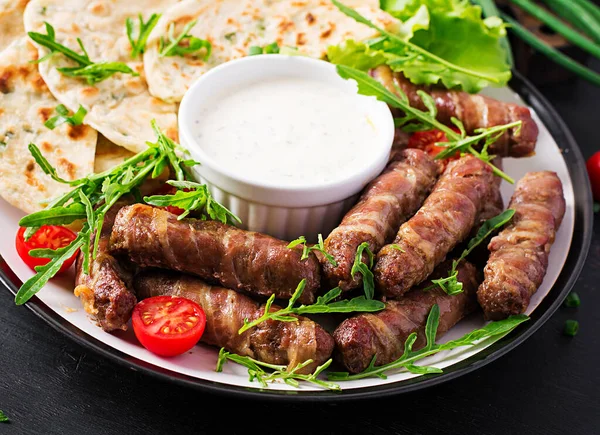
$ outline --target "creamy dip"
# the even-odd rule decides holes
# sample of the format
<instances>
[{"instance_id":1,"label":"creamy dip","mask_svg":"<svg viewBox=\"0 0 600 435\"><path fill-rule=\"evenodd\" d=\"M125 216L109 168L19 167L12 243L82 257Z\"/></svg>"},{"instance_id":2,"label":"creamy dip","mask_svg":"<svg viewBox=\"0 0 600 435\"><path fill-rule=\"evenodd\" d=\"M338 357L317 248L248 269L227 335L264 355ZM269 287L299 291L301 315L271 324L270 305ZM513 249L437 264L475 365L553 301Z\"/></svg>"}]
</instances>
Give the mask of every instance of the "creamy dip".
<instances>
[{"instance_id":1,"label":"creamy dip","mask_svg":"<svg viewBox=\"0 0 600 435\"><path fill-rule=\"evenodd\" d=\"M232 172L246 179L287 187L317 185L342 180L369 164L368 159L370 144L378 141L377 135L383 133L377 131L367 112L372 103L364 97L322 82L306 78L281 78L234 89L218 96L197 113L192 128L198 144L209 157Z\"/></svg>"}]
</instances>

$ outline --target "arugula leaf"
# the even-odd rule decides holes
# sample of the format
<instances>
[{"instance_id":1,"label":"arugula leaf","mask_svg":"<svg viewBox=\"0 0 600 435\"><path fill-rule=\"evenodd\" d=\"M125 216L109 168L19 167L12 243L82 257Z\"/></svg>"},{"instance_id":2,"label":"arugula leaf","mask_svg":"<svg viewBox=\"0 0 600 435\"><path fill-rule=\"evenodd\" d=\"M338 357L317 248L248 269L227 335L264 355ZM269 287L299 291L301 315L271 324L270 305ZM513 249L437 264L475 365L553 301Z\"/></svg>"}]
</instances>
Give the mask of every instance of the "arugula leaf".
<instances>
[{"instance_id":1,"label":"arugula leaf","mask_svg":"<svg viewBox=\"0 0 600 435\"><path fill-rule=\"evenodd\" d=\"M345 372L329 372L327 376L328 380L337 381L345 381L361 379L372 377L386 378L385 373L391 370L404 369L416 374L429 374L442 373L441 369L429 366L416 366L415 362L443 351L477 344L480 340L488 338L499 338L510 332L522 323L530 319L525 315L512 316L503 320L489 323L482 328L470 332L458 339L437 345L435 341L440 314L439 307L436 303L431 309L426 322L425 332L427 343L425 347L414 352L412 348L417 338L417 334L413 333L406 339L403 355L395 361L381 366L375 366L377 356L374 356L369 365L362 373L352 374Z\"/></svg>"},{"instance_id":2,"label":"arugula leaf","mask_svg":"<svg viewBox=\"0 0 600 435\"><path fill-rule=\"evenodd\" d=\"M500 126L476 130L479 134L473 137L464 137L432 117L431 108L426 112L410 106L408 98L400 88L396 88L397 95L390 91L366 73L343 65L336 65L337 73L343 78L356 81L359 93L368 96L373 96L391 106L400 109L404 112L404 117L396 119L397 126L405 129L408 125L411 131L418 129L440 129L451 142L442 144L449 148L458 146L465 151L484 161L493 170L494 174L514 184L514 180L490 162L490 156L484 155L474 149L472 144L486 138L486 147L498 139L501 133L512 128L518 128L522 125L521 121ZM465 130L459 120L453 120L453 124L462 126L461 132ZM431 106L431 101L426 103L424 99L424 104ZM423 98L424 93L419 95Z\"/></svg>"},{"instance_id":3,"label":"arugula leaf","mask_svg":"<svg viewBox=\"0 0 600 435\"><path fill-rule=\"evenodd\" d=\"M44 157L34 144L29 144L29 150L44 172L57 181L70 185L73 189L54 200L42 211L28 215L20 221L20 225L27 228L26 237L33 235L41 224L66 224L81 219L86 220L76 239L68 246L59 250L41 250L31 251L31 255L51 258L50 264L36 269L37 274L25 283L19 291L15 300L19 304L25 303L36 293L57 273L64 261L80 249L84 254L84 273L89 273L89 258L95 258L98 251L101 230L106 212L124 195L135 192L139 185L149 177L155 177L163 173L156 168L165 168L170 165L173 169L176 180L171 183L184 182L191 177L187 168L196 164L194 160L184 160L185 151L161 131L156 122L151 122L157 137L156 143L147 142L148 148L111 169L98 174L91 174L79 180L67 181L58 177L56 171ZM213 219L223 219L228 211L210 196L207 200L205 212ZM94 237L93 251L90 243ZM197 186L196 182L185 186Z\"/></svg>"},{"instance_id":4,"label":"arugula leaf","mask_svg":"<svg viewBox=\"0 0 600 435\"><path fill-rule=\"evenodd\" d=\"M339 385L318 379L319 375L331 365L333 359L330 359L320 366L316 368L312 374L303 374L297 373L307 366L313 363L311 359L299 364L291 370L288 370L286 366L265 363L252 358L227 352L225 348L221 348L215 370L217 372L222 372L224 364L229 360L248 368L249 382L255 381L259 382L266 389L269 383L280 380L294 387L300 387L299 381L308 382L326 389L339 391L341 389ZM268 373L265 369L272 370Z\"/></svg>"},{"instance_id":5,"label":"arugula leaf","mask_svg":"<svg viewBox=\"0 0 600 435\"><path fill-rule=\"evenodd\" d=\"M340 296L342 291L337 287L329 291L323 296L319 296L313 305L302 305L298 307L294 307L305 288L307 280L303 279L300 283L290 299L287 307L274 311L270 311L276 295L272 295L265 304L263 315L250 323L246 318L244 324L239 330L237 334L241 334L250 329L268 320L274 320L286 322L297 322L298 318L293 316L309 314L340 313L363 312L373 312L380 311L385 308L385 304L380 301L367 299L363 296L357 297L350 300L343 300L335 302L330 302Z\"/></svg>"},{"instance_id":6,"label":"arugula leaf","mask_svg":"<svg viewBox=\"0 0 600 435\"><path fill-rule=\"evenodd\" d=\"M23 217L19 222L19 226L26 227L40 227L44 225L67 225L79 220L86 218L86 208L82 203L74 202L64 207L52 209L46 209Z\"/></svg>"},{"instance_id":7,"label":"arugula leaf","mask_svg":"<svg viewBox=\"0 0 600 435\"><path fill-rule=\"evenodd\" d=\"M129 16L126 20L126 29L128 38L132 47L131 54L131 59L136 59L140 54L144 53L147 41L150 34L156 25L161 15L162 14L152 14L146 23L145 21L144 23L142 14L139 14L138 18L139 22L139 31L136 39L134 36L134 22Z\"/></svg>"},{"instance_id":8,"label":"arugula leaf","mask_svg":"<svg viewBox=\"0 0 600 435\"><path fill-rule=\"evenodd\" d=\"M0 423L4 423L9 422L9 418L6 416L2 410L0 410Z\"/></svg>"},{"instance_id":9,"label":"arugula leaf","mask_svg":"<svg viewBox=\"0 0 600 435\"><path fill-rule=\"evenodd\" d=\"M324 243L323 239L322 234L318 234L318 243L310 247L307 246L307 241L305 236L301 236L297 239L289 243L287 246L288 249L292 249L297 246L303 246L301 261L308 259L310 251L314 250L320 252L332 266L336 267L337 263L335 259L331 254L327 253L324 247Z\"/></svg>"},{"instance_id":10,"label":"arugula leaf","mask_svg":"<svg viewBox=\"0 0 600 435\"><path fill-rule=\"evenodd\" d=\"M374 264L374 255L370 249L368 242L362 242L357 249L354 263L351 270L351 275L353 276L359 272L362 276L365 295L368 300L372 300L375 292L374 277L372 270L371 270ZM364 263L362 260L364 254L366 254L368 259L368 264Z\"/></svg>"},{"instance_id":11,"label":"arugula leaf","mask_svg":"<svg viewBox=\"0 0 600 435\"><path fill-rule=\"evenodd\" d=\"M83 53L79 54L56 41L56 35L53 26L45 21L46 34L34 32L28 32L28 36L36 43L49 49L50 53L34 62L39 63L47 60L57 53L61 53L78 64L78 67L56 68L61 73L68 76L85 78L90 86L107 79L118 72L129 74L133 76L140 76L126 64L119 62L109 62L95 63L89 58L88 54L83 45L82 41L78 37L77 41Z\"/></svg>"},{"instance_id":12,"label":"arugula leaf","mask_svg":"<svg viewBox=\"0 0 600 435\"><path fill-rule=\"evenodd\" d=\"M478 231L475 237L470 240L466 248L458 259L453 261L451 270L449 272L449 276L445 278L435 279L431 281L433 285L423 290L429 290L433 288L437 285L449 295L455 295L463 291L463 284L458 281L458 273L457 268L459 263L470 255L473 250L489 237L497 230L501 228L509 222L515 214L515 210L508 209L498 215L484 222Z\"/></svg>"},{"instance_id":13,"label":"arugula leaf","mask_svg":"<svg viewBox=\"0 0 600 435\"><path fill-rule=\"evenodd\" d=\"M49 119L43 124L48 128L52 130L61 125L67 123L72 126L78 126L82 124L87 111L81 104L77 111L71 116L67 116L69 115L69 111L64 105L60 104L55 109L58 115Z\"/></svg>"},{"instance_id":14,"label":"arugula leaf","mask_svg":"<svg viewBox=\"0 0 600 435\"><path fill-rule=\"evenodd\" d=\"M48 175L54 180L60 183L65 184L74 185L79 183L78 179L74 181L69 181L65 180L59 176L56 170L47 160L41 153L41 152L35 144L31 143L28 145L28 149L36 162L40 167L44 173Z\"/></svg>"},{"instance_id":15,"label":"arugula leaf","mask_svg":"<svg viewBox=\"0 0 600 435\"><path fill-rule=\"evenodd\" d=\"M175 23L171 23L168 30L169 44L167 44L161 36L159 52L160 57L181 56L185 56L191 54L197 54L200 50L205 50L205 55L199 58L205 61L209 59L212 51L212 45L209 41L195 37L189 34L189 32L196 24L198 20L194 20L185 25L182 31L177 37L174 35L175 29Z\"/></svg>"},{"instance_id":16,"label":"arugula leaf","mask_svg":"<svg viewBox=\"0 0 600 435\"><path fill-rule=\"evenodd\" d=\"M448 88L459 87L468 92L475 93L489 85L504 86L511 77L510 67L506 62L507 57L502 41L506 34L504 23L496 17L482 20L480 8L462 0L381 0L381 8L402 21L396 34L388 32L337 0L332 2L346 15L378 31L383 36L375 43L368 41L363 43L347 42L328 49L328 58L332 63L341 64L364 70L385 64L395 71L400 71L414 83L432 85L440 82ZM464 49L465 45L469 46L468 51Z\"/></svg>"},{"instance_id":17,"label":"arugula leaf","mask_svg":"<svg viewBox=\"0 0 600 435\"><path fill-rule=\"evenodd\" d=\"M184 218L194 211L199 211L213 220L217 220L223 223L241 223L241 220L224 206L214 200L206 185L188 181L171 181L166 182L180 190L172 195L159 195L148 197L144 197L144 201L148 204L161 207L172 206L185 210L178 218L179 221Z\"/></svg>"}]
</instances>

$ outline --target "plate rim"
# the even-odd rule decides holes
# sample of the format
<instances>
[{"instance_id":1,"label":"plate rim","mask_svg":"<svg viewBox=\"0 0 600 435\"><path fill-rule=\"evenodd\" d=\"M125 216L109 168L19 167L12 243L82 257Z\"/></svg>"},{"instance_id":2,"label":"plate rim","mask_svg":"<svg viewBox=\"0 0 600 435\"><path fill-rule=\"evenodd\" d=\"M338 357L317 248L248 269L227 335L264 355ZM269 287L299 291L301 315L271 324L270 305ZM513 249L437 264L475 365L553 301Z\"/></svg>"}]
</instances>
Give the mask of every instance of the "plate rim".
<instances>
[{"instance_id":1,"label":"plate rim","mask_svg":"<svg viewBox=\"0 0 600 435\"><path fill-rule=\"evenodd\" d=\"M508 353L532 335L554 314L576 282L586 261L592 237L593 218L592 195L587 173L580 168L585 167L585 160L569 128L544 96L521 74L515 71L508 87L517 93L534 109L561 149L573 185L579 187L574 191L575 201L575 217L573 238L567 258L558 278L548 294L532 314L530 320L489 347L464 360L445 368L444 373L437 375L427 375L383 385L345 390L338 392L327 391L277 390L236 386L193 377L156 366L126 354L89 335L60 317L35 296L25 306L56 330L85 348L134 371L139 371L154 378L183 386L221 395L258 400L295 401L319 401L336 402L385 397L423 389L449 381L476 370ZM9 271L0 269L0 282L14 295L21 284L20 280Z\"/></svg>"}]
</instances>

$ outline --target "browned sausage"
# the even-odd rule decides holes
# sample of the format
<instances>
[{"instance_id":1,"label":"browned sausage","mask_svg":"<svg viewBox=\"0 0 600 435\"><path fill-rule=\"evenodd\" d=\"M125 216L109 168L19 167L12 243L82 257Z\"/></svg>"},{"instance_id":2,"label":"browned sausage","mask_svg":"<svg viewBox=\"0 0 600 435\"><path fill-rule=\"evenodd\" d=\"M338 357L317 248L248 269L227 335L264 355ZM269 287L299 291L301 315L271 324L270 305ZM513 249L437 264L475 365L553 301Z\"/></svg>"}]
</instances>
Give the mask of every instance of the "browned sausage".
<instances>
[{"instance_id":1,"label":"browned sausage","mask_svg":"<svg viewBox=\"0 0 600 435\"><path fill-rule=\"evenodd\" d=\"M502 125L517 121L522 121L522 127L519 131L512 129L499 138L490 148L490 153L500 156L523 157L534 154L538 133L538 128L528 108L513 104L501 102L481 95L472 95L465 92L419 86L413 84L400 73L393 73L388 66L381 66L371 71L371 75L392 92L397 94L396 85L408 96L411 106L424 110L427 110L416 91L423 90L432 96L438 110L438 120L447 125L452 126L451 118L454 117L462 121L470 135L475 129Z\"/></svg>"},{"instance_id":2,"label":"browned sausage","mask_svg":"<svg viewBox=\"0 0 600 435\"><path fill-rule=\"evenodd\" d=\"M490 195L494 180L490 167L480 160L470 155L466 155L455 161L450 162L421 209L408 221L402 225L394 242L397 246L385 246L378 254L374 272L377 285L382 294L388 297L397 298L428 277L436 267L456 245L467 237L480 215L484 202Z\"/></svg>"},{"instance_id":3,"label":"browned sausage","mask_svg":"<svg viewBox=\"0 0 600 435\"><path fill-rule=\"evenodd\" d=\"M237 332L244 324L244 319L252 321L263 315L265 307L246 296L221 287L213 287L196 278L166 271L149 271L137 276L135 280L135 288L140 299L162 295L180 296L194 301L202 307L206 315L207 323L201 342L223 348L231 352L250 357L269 364L287 365L290 369L310 359L315 362L305 368L305 372L310 372L330 358L333 348L333 339L320 325L304 317L298 317L298 322L283 322L268 320L241 334ZM271 311L278 310L278 307L272 306Z\"/></svg>"},{"instance_id":4,"label":"browned sausage","mask_svg":"<svg viewBox=\"0 0 600 435\"><path fill-rule=\"evenodd\" d=\"M426 344L424 331L428 315L433 305L437 304L440 309L440 321L437 332L438 337L444 334L464 317L473 311L477 306L475 294L479 281L479 273L474 266L464 261L458 265L458 280L463 283L463 292L451 297L438 287L425 291L421 289L412 290L399 300L386 302L386 309L377 313L361 314L346 320L338 326L333 335L336 343L336 356L350 373L358 373L366 369L374 356L376 356L375 365L383 365L394 361L402 356L406 340L411 333L416 332L418 337L412 349L419 349ZM452 261L446 261L437 268L432 277L436 278L447 276ZM423 288L431 283L427 282Z\"/></svg>"},{"instance_id":5,"label":"browned sausage","mask_svg":"<svg viewBox=\"0 0 600 435\"><path fill-rule=\"evenodd\" d=\"M302 303L309 304L313 302L316 291L320 284L320 264L312 252L307 260L301 260L302 249L288 249L285 242L263 234L243 230L217 222L191 219L178 220L176 216L164 210L140 204L121 208L116 218L111 237L111 248L113 252L127 255L135 263L144 267L158 267L193 274L207 280L214 280L225 287L264 296L275 294L278 298L290 298L302 279L306 279L306 287L300 299Z\"/></svg>"},{"instance_id":6,"label":"browned sausage","mask_svg":"<svg viewBox=\"0 0 600 435\"><path fill-rule=\"evenodd\" d=\"M100 237L97 257L90 260L90 272L87 276L83 270L83 253L78 254L77 269L74 294L81 299L86 312L92 316L105 331L126 330L133 309L138 300L131 290L132 286L132 275L125 262L117 261L108 251L110 235L117 212L127 202L119 202L106 213Z\"/></svg>"},{"instance_id":7,"label":"browned sausage","mask_svg":"<svg viewBox=\"0 0 600 435\"><path fill-rule=\"evenodd\" d=\"M363 278L358 275L351 277L351 270L358 246L363 242L367 242L371 251L376 254L383 245L391 241L402 223L416 212L432 189L438 174L438 165L423 150L409 149L398 152L382 174L367 186L358 202L345 216L341 223L327 238L324 243L325 249L337 261L337 267L325 260L322 264L324 274L332 287L338 286L344 291L359 287Z\"/></svg>"},{"instance_id":8,"label":"browned sausage","mask_svg":"<svg viewBox=\"0 0 600 435\"><path fill-rule=\"evenodd\" d=\"M478 299L487 318L496 320L525 312L529 304L531 296L536 292L542 282L547 270L550 249L565 212L565 203L561 181L554 172L545 171L528 173L518 183L509 205L515 212L513 219L502 232L491 240L489 245L490 257L484 271L485 279L478 291Z\"/></svg>"}]
</instances>

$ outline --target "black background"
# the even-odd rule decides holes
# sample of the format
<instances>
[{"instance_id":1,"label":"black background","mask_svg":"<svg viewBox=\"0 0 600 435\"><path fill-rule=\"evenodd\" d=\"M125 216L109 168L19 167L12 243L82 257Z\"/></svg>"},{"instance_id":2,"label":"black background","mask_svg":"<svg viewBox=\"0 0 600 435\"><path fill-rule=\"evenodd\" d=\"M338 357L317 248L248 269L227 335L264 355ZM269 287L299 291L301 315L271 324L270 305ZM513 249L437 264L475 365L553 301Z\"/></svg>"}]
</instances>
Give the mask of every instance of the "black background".
<instances>
[{"instance_id":1,"label":"black background","mask_svg":"<svg viewBox=\"0 0 600 435\"><path fill-rule=\"evenodd\" d=\"M320 403L288 404L235 399L212 395L172 385L122 367L79 346L51 328L25 308L14 306L12 294L0 288L0 407L11 419L11 424L0 424L0 434L239 434L243 433L410 434L600 434L600 309L600 294L596 292L600 278L600 231L596 230L586 265L574 289L581 296L582 304L578 309L561 308L533 337L507 355L475 372L431 389L390 398L337 405ZM586 158L600 149L598 138L600 126L600 90L578 79L567 83L542 87L541 91L553 104L571 129ZM581 329L574 339L561 334L566 319L578 319ZM600 224L600 215L595 215L595 224Z\"/></svg>"}]
</instances>

